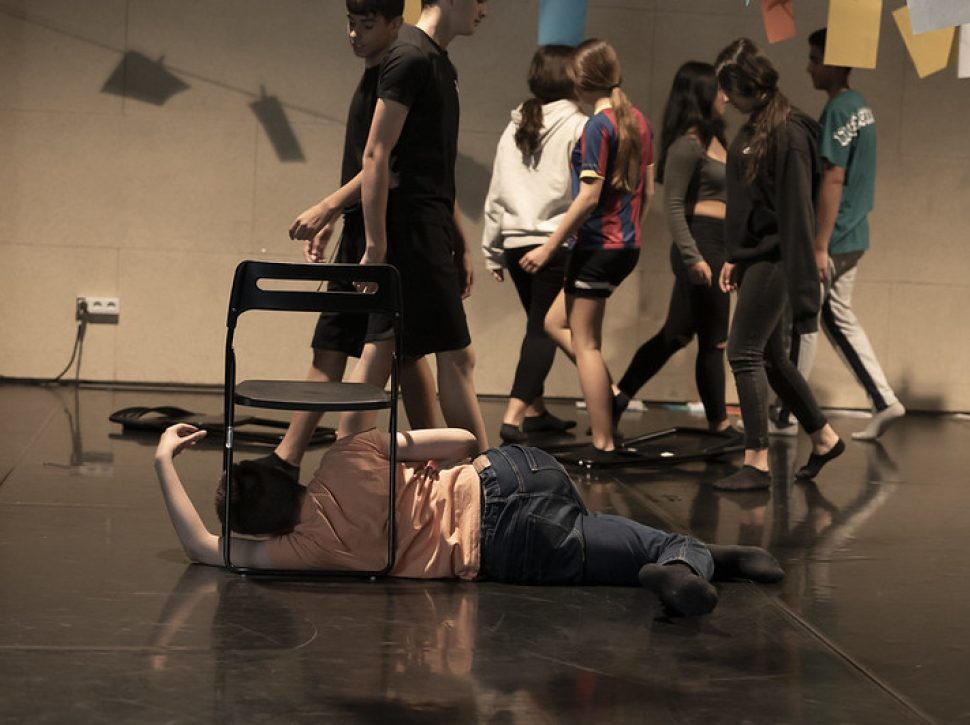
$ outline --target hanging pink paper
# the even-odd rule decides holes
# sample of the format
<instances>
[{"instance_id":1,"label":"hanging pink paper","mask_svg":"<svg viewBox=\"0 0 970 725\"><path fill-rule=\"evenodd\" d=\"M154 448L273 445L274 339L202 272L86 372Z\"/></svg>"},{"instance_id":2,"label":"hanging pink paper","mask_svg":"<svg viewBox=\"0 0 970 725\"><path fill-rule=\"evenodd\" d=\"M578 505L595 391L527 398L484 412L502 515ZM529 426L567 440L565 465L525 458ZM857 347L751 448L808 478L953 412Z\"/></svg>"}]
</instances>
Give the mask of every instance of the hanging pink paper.
<instances>
[{"instance_id":1,"label":"hanging pink paper","mask_svg":"<svg viewBox=\"0 0 970 725\"><path fill-rule=\"evenodd\" d=\"M794 37L796 33L794 14L794 0L761 0L762 14L768 42L772 44Z\"/></svg>"}]
</instances>

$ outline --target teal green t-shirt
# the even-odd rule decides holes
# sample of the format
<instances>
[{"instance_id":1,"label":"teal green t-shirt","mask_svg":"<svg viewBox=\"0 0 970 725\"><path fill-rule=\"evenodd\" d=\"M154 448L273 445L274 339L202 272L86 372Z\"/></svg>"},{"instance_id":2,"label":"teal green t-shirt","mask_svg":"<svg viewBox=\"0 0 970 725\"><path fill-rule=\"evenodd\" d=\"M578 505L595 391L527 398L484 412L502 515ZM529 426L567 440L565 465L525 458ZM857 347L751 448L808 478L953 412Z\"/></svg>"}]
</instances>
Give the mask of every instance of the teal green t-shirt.
<instances>
[{"instance_id":1,"label":"teal green t-shirt","mask_svg":"<svg viewBox=\"0 0 970 725\"><path fill-rule=\"evenodd\" d=\"M869 248L869 231L867 215L873 207L876 170L876 132L874 115L861 94L853 90L846 90L829 100L822 113L821 120L820 155L830 163L845 169L845 180L839 210L829 248L829 255L863 251Z\"/></svg>"}]
</instances>

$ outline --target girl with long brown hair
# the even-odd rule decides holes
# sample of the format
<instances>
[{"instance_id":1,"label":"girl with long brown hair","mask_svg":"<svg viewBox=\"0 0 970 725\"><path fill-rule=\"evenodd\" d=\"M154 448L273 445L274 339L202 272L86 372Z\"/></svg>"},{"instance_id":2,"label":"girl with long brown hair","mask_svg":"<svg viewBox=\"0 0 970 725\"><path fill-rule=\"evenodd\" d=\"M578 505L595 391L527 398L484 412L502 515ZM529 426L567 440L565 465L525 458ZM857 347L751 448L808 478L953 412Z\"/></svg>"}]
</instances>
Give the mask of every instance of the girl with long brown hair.
<instances>
[{"instance_id":1,"label":"girl with long brown hair","mask_svg":"<svg viewBox=\"0 0 970 725\"><path fill-rule=\"evenodd\" d=\"M499 433L505 443L521 442L534 432L562 432L574 426L576 421L563 421L547 411L543 398L543 385L555 358L556 344L544 330L545 315L562 288L568 251L562 243L542 269L531 275L519 266L521 258L546 241L559 225L572 200L569 160L573 148L581 136L587 119L576 101L572 70L573 47L549 44L536 50L530 66L528 84L533 96L512 112L512 118L499 140L484 210L483 249L488 270L501 283L507 270L528 318L512 388Z\"/></svg>"},{"instance_id":2,"label":"girl with long brown hair","mask_svg":"<svg viewBox=\"0 0 970 725\"><path fill-rule=\"evenodd\" d=\"M713 485L734 491L769 487L771 479L768 467L768 383L812 438L812 452L806 465L796 472L797 478L813 479L827 462L844 452L844 444L823 415L808 385L786 354L782 329L785 305L790 305L796 331L809 332L816 330L819 305L819 280L814 257L815 202L821 170L817 151L818 123L791 105L778 88L778 74L768 58L749 40L743 37L722 50L715 65L719 84L731 104L748 117L728 151L726 237L728 262L723 266L718 283L724 291L738 289L738 299L728 341L728 359L736 382L745 432L744 467Z\"/></svg>"},{"instance_id":3,"label":"girl with long brown hair","mask_svg":"<svg viewBox=\"0 0 970 725\"><path fill-rule=\"evenodd\" d=\"M620 413L644 385L657 374L673 355L697 337L695 380L711 431L726 431L729 426L725 402L725 373L724 354L729 324L730 296L721 291L717 282L725 257L724 231L726 142L722 115L726 100L718 89L713 65L690 60L681 66L675 75L664 112L658 158L657 181L664 184L664 211L673 242L670 252L670 262L675 278L666 320L661 329L637 350L617 386L615 413Z\"/></svg>"},{"instance_id":4,"label":"girl with long brown hair","mask_svg":"<svg viewBox=\"0 0 970 725\"><path fill-rule=\"evenodd\" d=\"M519 265L533 275L547 264L555 250L566 240L570 247L563 292L557 297L546 318L546 329L556 342L575 361L591 424L592 448L582 456L590 462L603 462L615 456L613 433L613 397L610 377L602 355L602 327L607 298L637 265L641 241L641 217L646 213L653 193L653 154L651 125L622 90L621 68L614 50L606 41L591 39L577 47L573 64L578 98L594 110L572 155L573 200L561 223L544 244L524 256Z\"/></svg>"}]
</instances>

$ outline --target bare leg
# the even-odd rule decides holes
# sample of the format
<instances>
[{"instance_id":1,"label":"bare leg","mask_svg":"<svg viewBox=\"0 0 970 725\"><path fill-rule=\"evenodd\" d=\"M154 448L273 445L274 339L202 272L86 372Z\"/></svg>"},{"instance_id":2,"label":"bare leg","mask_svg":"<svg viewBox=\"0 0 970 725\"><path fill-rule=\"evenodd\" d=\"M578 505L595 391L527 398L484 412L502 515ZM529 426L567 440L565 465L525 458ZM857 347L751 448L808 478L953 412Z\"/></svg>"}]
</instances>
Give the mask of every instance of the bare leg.
<instances>
[{"instance_id":1,"label":"bare leg","mask_svg":"<svg viewBox=\"0 0 970 725\"><path fill-rule=\"evenodd\" d=\"M412 429L428 429L441 427L438 415L438 404L435 380L429 363L426 356L415 359L406 359L402 361L400 368L402 397L409 424Z\"/></svg>"},{"instance_id":2,"label":"bare leg","mask_svg":"<svg viewBox=\"0 0 970 725\"><path fill-rule=\"evenodd\" d=\"M451 427L463 428L474 434L482 451L488 448L487 434L474 387L474 377L475 356L472 348L469 346L461 350L436 353L440 404L446 424Z\"/></svg>"},{"instance_id":3,"label":"bare leg","mask_svg":"<svg viewBox=\"0 0 970 725\"><path fill-rule=\"evenodd\" d=\"M276 448L275 453L282 459L294 465L299 466L314 431L322 416L322 412L310 411L298 411L292 414L290 424L282 440ZM312 365L308 372L307 380L317 382L333 382L342 380L348 356L341 352L325 350L314 350Z\"/></svg>"},{"instance_id":4,"label":"bare leg","mask_svg":"<svg viewBox=\"0 0 970 725\"><path fill-rule=\"evenodd\" d=\"M570 296L567 300L567 312L580 384L586 403L591 425L593 446L600 450L608 451L614 449L612 420L612 393L610 377L601 351L603 318L606 304L605 298L594 299Z\"/></svg>"},{"instance_id":5,"label":"bare leg","mask_svg":"<svg viewBox=\"0 0 970 725\"><path fill-rule=\"evenodd\" d=\"M768 448L764 449L745 449L744 454L744 459L743 464L757 469L766 473L769 469L768 456Z\"/></svg>"},{"instance_id":6,"label":"bare leg","mask_svg":"<svg viewBox=\"0 0 970 725\"><path fill-rule=\"evenodd\" d=\"M366 342L359 361L346 380L349 382L366 383L383 388L390 375L394 340L383 340L376 342ZM377 411L348 411L341 414L337 433L338 439L372 428L376 423Z\"/></svg>"},{"instance_id":7,"label":"bare leg","mask_svg":"<svg viewBox=\"0 0 970 725\"><path fill-rule=\"evenodd\" d=\"M526 416L541 416L546 413L546 409L543 398L537 398L530 403L520 399L513 397L509 399L503 419L503 423L517 427L521 425Z\"/></svg>"},{"instance_id":8,"label":"bare leg","mask_svg":"<svg viewBox=\"0 0 970 725\"><path fill-rule=\"evenodd\" d=\"M550 307L545 319L545 329L547 333L573 362L576 360L573 347L572 334L569 325L567 313L565 293L561 291Z\"/></svg>"}]
</instances>

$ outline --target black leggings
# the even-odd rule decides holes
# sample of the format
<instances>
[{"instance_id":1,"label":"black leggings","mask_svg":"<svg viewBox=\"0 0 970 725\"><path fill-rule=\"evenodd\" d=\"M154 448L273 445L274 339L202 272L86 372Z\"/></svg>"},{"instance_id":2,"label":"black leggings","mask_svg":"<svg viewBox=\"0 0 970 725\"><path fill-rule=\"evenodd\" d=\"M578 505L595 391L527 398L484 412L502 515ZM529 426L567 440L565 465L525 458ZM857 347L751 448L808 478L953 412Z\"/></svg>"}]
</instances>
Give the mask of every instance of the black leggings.
<instances>
[{"instance_id":1,"label":"black leggings","mask_svg":"<svg viewBox=\"0 0 970 725\"><path fill-rule=\"evenodd\" d=\"M694 217L689 220L689 227L705 260L711 268L713 278L711 287L693 284L688 277L687 269L677 248L671 247L670 257L675 279L666 320L662 328L637 350L619 384L619 389L632 398L664 366L671 356L690 343L696 333L698 340L698 348L695 363L695 381L708 421L717 423L726 420L724 346L728 330L730 298L718 288L718 277L725 260L723 220L707 217Z\"/></svg>"},{"instance_id":2,"label":"black leggings","mask_svg":"<svg viewBox=\"0 0 970 725\"><path fill-rule=\"evenodd\" d=\"M783 312L788 304L787 284L781 261L756 261L739 266L740 279L737 303L728 341L728 358L735 378L744 426L745 448L756 450L768 448L768 383L786 406L791 410L805 430L810 434L822 429L827 422L805 380L790 360L784 345Z\"/></svg>"},{"instance_id":3,"label":"black leggings","mask_svg":"<svg viewBox=\"0 0 970 725\"><path fill-rule=\"evenodd\" d=\"M530 403L543 395L544 383L553 363L557 347L544 328L545 315L562 289L568 250L562 247L553 254L546 265L535 274L526 273L518 264L524 255L539 245L521 248L505 249L506 266L527 316L527 329L521 344L519 359L511 392L511 397Z\"/></svg>"}]
</instances>

